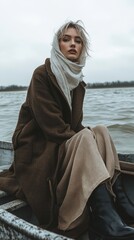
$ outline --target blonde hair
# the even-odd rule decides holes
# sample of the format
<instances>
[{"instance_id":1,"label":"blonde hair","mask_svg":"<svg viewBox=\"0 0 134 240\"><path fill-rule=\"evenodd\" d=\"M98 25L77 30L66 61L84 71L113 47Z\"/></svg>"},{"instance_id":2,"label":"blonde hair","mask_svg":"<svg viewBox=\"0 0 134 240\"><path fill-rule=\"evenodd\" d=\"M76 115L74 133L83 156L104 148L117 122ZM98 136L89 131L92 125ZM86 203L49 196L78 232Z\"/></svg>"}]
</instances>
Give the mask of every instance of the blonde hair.
<instances>
[{"instance_id":1,"label":"blonde hair","mask_svg":"<svg viewBox=\"0 0 134 240\"><path fill-rule=\"evenodd\" d=\"M87 37L88 34L85 29L82 25L82 21L79 20L75 22L71 21L68 22L61 26L57 32L56 36L57 34L58 42L63 35L64 35L65 31L69 28L75 28L79 35L82 41L83 45L83 51L88 57L89 55L89 41Z\"/></svg>"}]
</instances>

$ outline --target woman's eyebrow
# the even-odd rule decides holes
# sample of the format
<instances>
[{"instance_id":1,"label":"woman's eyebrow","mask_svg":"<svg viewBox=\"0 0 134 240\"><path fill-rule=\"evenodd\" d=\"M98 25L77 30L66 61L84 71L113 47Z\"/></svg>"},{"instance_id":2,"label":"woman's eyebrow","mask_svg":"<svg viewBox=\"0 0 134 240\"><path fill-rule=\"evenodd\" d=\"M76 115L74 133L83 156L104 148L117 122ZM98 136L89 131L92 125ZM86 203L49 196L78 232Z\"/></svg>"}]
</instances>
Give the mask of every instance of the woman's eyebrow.
<instances>
[{"instance_id":1,"label":"woman's eyebrow","mask_svg":"<svg viewBox=\"0 0 134 240\"><path fill-rule=\"evenodd\" d=\"M61 37L71 37L71 35L67 34L65 34ZM81 39L81 37L77 35L73 37Z\"/></svg>"},{"instance_id":2,"label":"woman's eyebrow","mask_svg":"<svg viewBox=\"0 0 134 240\"><path fill-rule=\"evenodd\" d=\"M63 37L68 36L66 37L70 37L72 36L68 34L64 34Z\"/></svg>"}]
</instances>

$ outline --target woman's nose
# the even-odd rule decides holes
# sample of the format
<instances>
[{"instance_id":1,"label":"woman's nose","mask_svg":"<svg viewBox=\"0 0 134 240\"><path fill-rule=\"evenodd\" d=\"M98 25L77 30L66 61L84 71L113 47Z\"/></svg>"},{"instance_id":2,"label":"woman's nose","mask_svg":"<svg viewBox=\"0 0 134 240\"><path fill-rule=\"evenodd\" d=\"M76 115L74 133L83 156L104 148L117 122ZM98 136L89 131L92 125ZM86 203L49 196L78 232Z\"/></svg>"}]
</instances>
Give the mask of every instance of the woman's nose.
<instances>
[{"instance_id":1,"label":"woman's nose","mask_svg":"<svg viewBox=\"0 0 134 240\"><path fill-rule=\"evenodd\" d=\"M75 41L72 37L71 41L71 45L75 45Z\"/></svg>"}]
</instances>

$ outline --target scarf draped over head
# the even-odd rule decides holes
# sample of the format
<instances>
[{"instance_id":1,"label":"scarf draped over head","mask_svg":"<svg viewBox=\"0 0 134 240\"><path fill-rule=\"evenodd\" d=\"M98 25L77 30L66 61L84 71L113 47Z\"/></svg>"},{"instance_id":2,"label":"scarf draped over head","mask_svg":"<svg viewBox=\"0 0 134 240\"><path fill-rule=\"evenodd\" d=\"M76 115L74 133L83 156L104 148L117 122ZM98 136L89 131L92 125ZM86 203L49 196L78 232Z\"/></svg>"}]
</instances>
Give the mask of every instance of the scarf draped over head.
<instances>
[{"instance_id":1,"label":"scarf draped over head","mask_svg":"<svg viewBox=\"0 0 134 240\"><path fill-rule=\"evenodd\" d=\"M70 92L75 88L77 87L79 83L83 80L83 76L82 69L84 67L86 58L85 56L85 52L82 52L79 61L79 63L76 63L69 60L64 56L60 50L59 45L57 34L55 34L52 45L50 62L51 64L51 69L56 78L57 81L67 100L71 110L72 108L72 103L71 96Z\"/></svg>"}]
</instances>

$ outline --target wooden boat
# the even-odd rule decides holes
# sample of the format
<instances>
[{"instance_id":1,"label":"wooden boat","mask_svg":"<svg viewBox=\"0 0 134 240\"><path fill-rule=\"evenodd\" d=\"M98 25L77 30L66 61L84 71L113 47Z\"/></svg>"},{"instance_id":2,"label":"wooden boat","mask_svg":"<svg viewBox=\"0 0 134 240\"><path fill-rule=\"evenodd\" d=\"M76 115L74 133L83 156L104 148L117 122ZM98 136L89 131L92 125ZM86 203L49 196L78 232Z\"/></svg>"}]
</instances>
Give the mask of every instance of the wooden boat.
<instances>
[{"instance_id":1,"label":"wooden boat","mask_svg":"<svg viewBox=\"0 0 134 240\"><path fill-rule=\"evenodd\" d=\"M26 202L16 199L13 197L2 191L0 191L0 240L19 240L21 239L26 240L30 240L34 239L39 240L70 240L67 237L59 235L56 234L43 229L38 226L38 222L36 218L29 207ZM0 171L4 171L4 170L8 169L12 162L14 157L14 154L12 144L8 142L4 142L0 141ZM134 176L124 174L124 189L125 187L127 193L133 202L134 204L134 191L132 191L134 183ZM125 162L134 163L134 154L119 154L119 158L123 164L124 161ZM79 240L89 240L88 235L86 232Z\"/></svg>"}]
</instances>

